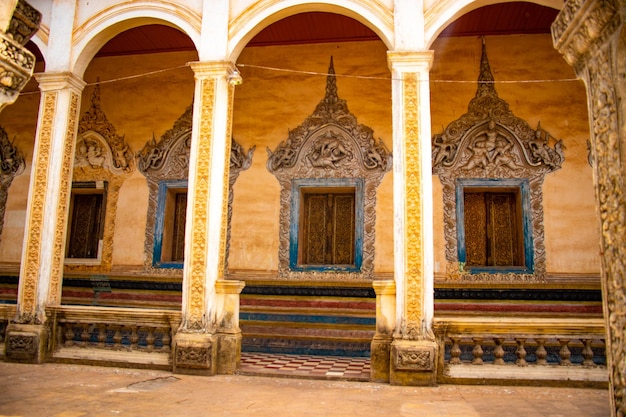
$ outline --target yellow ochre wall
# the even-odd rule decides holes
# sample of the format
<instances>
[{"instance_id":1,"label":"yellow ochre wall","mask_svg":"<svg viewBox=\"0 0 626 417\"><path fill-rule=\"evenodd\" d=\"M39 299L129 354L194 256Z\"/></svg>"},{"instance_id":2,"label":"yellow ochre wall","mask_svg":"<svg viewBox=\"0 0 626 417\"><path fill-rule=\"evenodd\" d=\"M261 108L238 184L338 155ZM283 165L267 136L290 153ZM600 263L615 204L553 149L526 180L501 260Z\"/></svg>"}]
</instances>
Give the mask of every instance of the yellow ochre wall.
<instances>
[{"instance_id":1,"label":"yellow ochre wall","mask_svg":"<svg viewBox=\"0 0 626 417\"><path fill-rule=\"evenodd\" d=\"M245 48L238 60L244 83L236 88L233 121L233 136L246 150L256 144L252 167L241 174L235 183L229 265L230 270L276 271L278 263L279 199L280 188L277 179L266 170L267 148L272 150L312 113L325 94L326 78L330 57L334 58L339 97L347 101L348 107L360 123L373 128L375 138L381 138L391 151L392 145L391 87L385 45L378 41ZM496 85L499 96L508 102L512 111L535 128L537 123L565 144L565 161L561 170L548 175L544 183L544 222L548 272L598 274L600 267L598 251L599 235L595 210L591 168L587 162L586 140L589 136L585 90L581 81L553 81L538 83L500 83ZM194 84L192 71L184 63L197 60L195 51L146 55L96 58L90 65L83 78L89 83L101 82L101 105L109 120L137 153L154 134L158 140L192 102ZM432 133L439 133L448 124L466 112L469 101L474 97L480 60L481 40L473 37L439 39L433 45L435 57L431 74ZM0 263L16 263L20 261L26 203L39 99L38 93L24 95L0 114L0 123L27 158L26 171L14 180L9 192L3 234L0 240ZM553 48L549 35L512 35L486 37L491 68L497 81L551 80L574 79L574 73ZM148 190L145 178L136 171L120 188L114 241L113 264L116 269L141 267L143 263ZM393 174L388 172L378 189L376 221L375 272L393 273L393 223L392 190ZM435 271L442 274L445 267L441 186L437 177L433 177L434 191ZM88 85L83 93L81 115L89 107L93 85ZM104 81L165 69L171 70L109 83ZM290 71L281 71L257 67L270 67ZM36 84L31 83L30 91L36 91Z\"/></svg>"}]
</instances>

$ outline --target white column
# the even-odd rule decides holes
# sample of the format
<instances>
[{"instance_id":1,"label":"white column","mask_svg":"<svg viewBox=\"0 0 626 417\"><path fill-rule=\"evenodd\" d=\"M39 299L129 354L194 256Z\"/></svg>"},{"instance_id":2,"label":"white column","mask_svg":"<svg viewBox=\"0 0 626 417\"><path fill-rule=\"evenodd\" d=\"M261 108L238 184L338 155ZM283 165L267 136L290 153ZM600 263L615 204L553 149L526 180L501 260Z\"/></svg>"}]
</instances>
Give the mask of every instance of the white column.
<instances>
[{"instance_id":1,"label":"white column","mask_svg":"<svg viewBox=\"0 0 626 417\"><path fill-rule=\"evenodd\" d=\"M388 52L388 59L392 74L394 182L394 276L396 287L396 326L391 351L390 383L394 384L411 385L432 385L436 383L437 348L431 328L434 308L433 227L430 114L429 71L433 58L433 51L416 52Z\"/></svg>"}]
</instances>

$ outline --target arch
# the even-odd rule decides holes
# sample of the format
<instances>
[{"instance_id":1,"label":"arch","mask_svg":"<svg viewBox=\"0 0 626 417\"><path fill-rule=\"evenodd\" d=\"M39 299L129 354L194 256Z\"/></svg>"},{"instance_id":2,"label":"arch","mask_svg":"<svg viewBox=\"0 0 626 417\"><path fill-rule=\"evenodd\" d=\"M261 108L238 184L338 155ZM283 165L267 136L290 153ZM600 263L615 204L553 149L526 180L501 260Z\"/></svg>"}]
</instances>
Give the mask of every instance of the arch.
<instances>
[{"instance_id":1,"label":"arch","mask_svg":"<svg viewBox=\"0 0 626 417\"><path fill-rule=\"evenodd\" d=\"M181 31L190 37L197 50L199 50L201 31L201 16L191 10L181 6L174 9L161 3L153 3L146 2L129 5L125 3L108 8L95 15L76 29L76 35L72 48L72 56L76 58L72 65L71 71L81 77L89 64L99 49L115 36L128 29L149 24L159 24L172 27Z\"/></svg>"},{"instance_id":2,"label":"arch","mask_svg":"<svg viewBox=\"0 0 626 417\"><path fill-rule=\"evenodd\" d=\"M243 49L254 36L267 26L286 17L300 13L318 11L341 14L354 19L368 27L377 34L389 49L393 47L394 33L393 13L374 0L337 0L312 2L304 0L290 0L279 2L271 0L261 0L232 20L229 25L229 42L228 59L235 62Z\"/></svg>"},{"instance_id":3,"label":"arch","mask_svg":"<svg viewBox=\"0 0 626 417\"><path fill-rule=\"evenodd\" d=\"M504 1L490 0L441 0L433 3L431 7L425 10L425 40L428 49L443 30L451 23L463 15L481 7L501 3ZM558 10L562 8L563 2L559 0L528 0L527 2L549 7ZM511 1L520 1L518 0L508 0Z\"/></svg>"}]
</instances>

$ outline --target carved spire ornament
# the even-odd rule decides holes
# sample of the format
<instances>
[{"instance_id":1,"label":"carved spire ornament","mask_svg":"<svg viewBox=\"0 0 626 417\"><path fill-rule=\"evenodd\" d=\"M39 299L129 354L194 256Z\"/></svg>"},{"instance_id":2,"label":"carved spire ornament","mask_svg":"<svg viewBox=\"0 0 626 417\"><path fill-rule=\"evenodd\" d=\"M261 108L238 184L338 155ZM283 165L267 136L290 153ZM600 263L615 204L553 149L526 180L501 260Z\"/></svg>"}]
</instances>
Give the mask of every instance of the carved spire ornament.
<instances>
[{"instance_id":1,"label":"carved spire ornament","mask_svg":"<svg viewBox=\"0 0 626 417\"><path fill-rule=\"evenodd\" d=\"M447 279L461 279L475 281L542 281L545 275L545 250L543 233L542 184L545 175L560 168L564 160L562 140L557 140L539 125L533 130L526 121L515 116L510 110L507 102L497 96L495 82L488 59L486 45L483 38L478 85L475 97L469 103L468 112L449 124L442 133L434 135L432 139L432 151L433 173L439 175L443 186L444 208L444 232L446 241ZM489 273L467 274L459 263L458 249L456 185L458 179L521 179L529 182L530 202L533 249L530 254L534 262L530 272L522 273Z\"/></svg>"},{"instance_id":2,"label":"carved spire ornament","mask_svg":"<svg viewBox=\"0 0 626 417\"><path fill-rule=\"evenodd\" d=\"M362 254L362 264L359 272L341 272L341 278L364 279L371 279L373 273L376 190L386 172L392 168L392 158L391 154L381 139L376 140L371 128L357 123L357 118L349 112L346 101L338 97L334 63L331 56L327 77L325 95L316 107L314 112L299 126L289 131L288 138L280 143L274 151L267 149L268 156L267 169L276 176L281 185L280 210L280 237L278 274L280 278L327 279L329 273L337 274L336 270L332 272L295 271L290 268L290 232L292 189L292 181L300 179L362 179L364 183L363 221L364 227Z\"/></svg>"}]
</instances>

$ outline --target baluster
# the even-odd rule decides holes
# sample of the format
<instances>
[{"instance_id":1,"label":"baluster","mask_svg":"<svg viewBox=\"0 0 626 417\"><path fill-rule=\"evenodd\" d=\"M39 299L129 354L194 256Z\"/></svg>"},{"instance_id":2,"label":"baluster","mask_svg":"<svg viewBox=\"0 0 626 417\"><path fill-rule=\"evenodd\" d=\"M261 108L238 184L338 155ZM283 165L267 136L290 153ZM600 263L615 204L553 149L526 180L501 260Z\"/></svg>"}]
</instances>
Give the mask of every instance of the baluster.
<instances>
[{"instance_id":1,"label":"baluster","mask_svg":"<svg viewBox=\"0 0 626 417\"><path fill-rule=\"evenodd\" d=\"M164 328L163 331L162 344L163 342L163 348L162 348L164 352L170 352L171 337L170 334L170 328ZM459 356L460 354L460 348L459 350Z\"/></svg>"},{"instance_id":2,"label":"baluster","mask_svg":"<svg viewBox=\"0 0 626 417\"><path fill-rule=\"evenodd\" d=\"M106 336L106 326L105 324L101 324L99 325L98 326L98 338L97 336L98 342L98 347L101 348L105 348Z\"/></svg>"},{"instance_id":3,"label":"baluster","mask_svg":"<svg viewBox=\"0 0 626 417\"><path fill-rule=\"evenodd\" d=\"M516 351L517 359L515 363L519 366L527 366L528 364L525 358L526 358L527 351L525 349L525 338L516 338L516 342L518 346Z\"/></svg>"},{"instance_id":4,"label":"baluster","mask_svg":"<svg viewBox=\"0 0 626 417\"><path fill-rule=\"evenodd\" d=\"M451 357L449 363L452 364L460 364L461 362L460 358L461 352L459 345L460 338L456 337L451 337L452 345L450 352Z\"/></svg>"},{"instance_id":5,"label":"baluster","mask_svg":"<svg viewBox=\"0 0 626 417\"><path fill-rule=\"evenodd\" d=\"M495 347L494 350L494 365L504 365L505 363L504 359L503 359L505 352L503 348L503 343L505 339L503 338L494 338Z\"/></svg>"},{"instance_id":6,"label":"baluster","mask_svg":"<svg viewBox=\"0 0 626 417\"><path fill-rule=\"evenodd\" d=\"M537 345L536 354L537 360L536 364L539 365L547 365L547 353L548 353L544 346L547 340L543 339L536 339Z\"/></svg>"},{"instance_id":7,"label":"baluster","mask_svg":"<svg viewBox=\"0 0 626 417\"><path fill-rule=\"evenodd\" d=\"M131 333L130 340L131 344L130 346L130 350L137 350L138 348L138 344L139 338L137 326L131 326Z\"/></svg>"},{"instance_id":8,"label":"baluster","mask_svg":"<svg viewBox=\"0 0 626 417\"><path fill-rule=\"evenodd\" d=\"M65 327L65 345L66 347L70 347L74 345L74 330L72 325L66 322Z\"/></svg>"},{"instance_id":9,"label":"baluster","mask_svg":"<svg viewBox=\"0 0 626 417\"><path fill-rule=\"evenodd\" d=\"M568 345L570 341L569 339L560 339L559 341L561 345L561 350L560 348L559 354L561 359L560 364L562 366L568 366L572 365L570 358L571 358L571 352L568 346Z\"/></svg>"},{"instance_id":10,"label":"baluster","mask_svg":"<svg viewBox=\"0 0 626 417\"><path fill-rule=\"evenodd\" d=\"M113 338L114 344L113 349L117 350L121 350L122 348L122 343L121 345L122 338L121 327L119 326L115 326L114 329L115 332Z\"/></svg>"},{"instance_id":11,"label":"baluster","mask_svg":"<svg viewBox=\"0 0 626 417\"><path fill-rule=\"evenodd\" d=\"M593 359L594 354L592 349L591 346L592 340L590 339L584 339L583 341L584 345L583 352L582 350L582 355L584 359L582 365L585 366L595 366Z\"/></svg>"},{"instance_id":12,"label":"baluster","mask_svg":"<svg viewBox=\"0 0 626 417\"><path fill-rule=\"evenodd\" d=\"M81 338L81 346L83 347L87 347L89 343L90 334L89 333L89 325L85 324L84 324L80 327L82 327Z\"/></svg>"},{"instance_id":13,"label":"baluster","mask_svg":"<svg viewBox=\"0 0 626 417\"><path fill-rule=\"evenodd\" d=\"M482 357L484 352L481 345L482 345L483 338L473 338L474 343L474 347L472 351L473 357L472 364L477 365L482 365L483 361Z\"/></svg>"},{"instance_id":14,"label":"baluster","mask_svg":"<svg viewBox=\"0 0 626 417\"><path fill-rule=\"evenodd\" d=\"M154 334L155 329L153 328L148 328L147 331L146 341L147 345L147 351L152 352L154 349L154 343L155 339Z\"/></svg>"}]
</instances>

